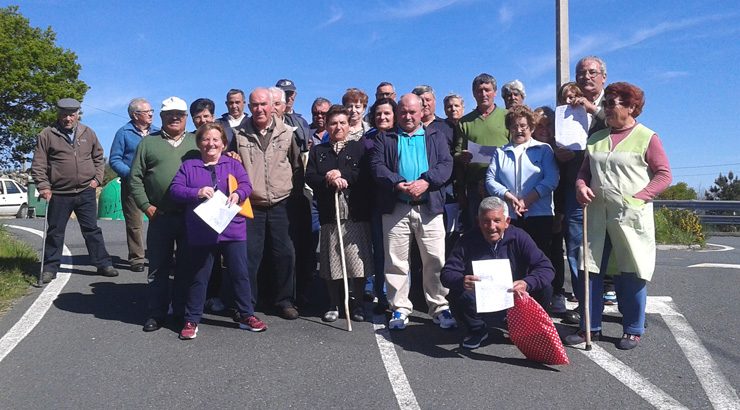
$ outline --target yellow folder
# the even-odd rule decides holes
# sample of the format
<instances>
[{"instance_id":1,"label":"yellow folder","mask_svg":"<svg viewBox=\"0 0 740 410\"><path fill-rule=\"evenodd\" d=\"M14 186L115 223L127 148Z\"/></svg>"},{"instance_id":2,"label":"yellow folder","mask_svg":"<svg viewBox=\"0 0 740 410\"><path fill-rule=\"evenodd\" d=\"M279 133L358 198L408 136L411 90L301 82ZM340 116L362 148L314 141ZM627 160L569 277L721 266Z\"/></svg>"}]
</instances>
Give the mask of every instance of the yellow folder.
<instances>
[{"instance_id":1,"label":"yellow folder","mask_svg":"<svg viewBox=\"0 0 740 410\"><path fill-rule=\"evenodd\" d=\"M253 211L248 197L242 203L238 204L241 208L239 214L248 218L253 219L254 217ZM229 194L233 193L238 187L238 183L236 179L233 175L229 174L228 178Z\"/></svg>"}]
</instances>

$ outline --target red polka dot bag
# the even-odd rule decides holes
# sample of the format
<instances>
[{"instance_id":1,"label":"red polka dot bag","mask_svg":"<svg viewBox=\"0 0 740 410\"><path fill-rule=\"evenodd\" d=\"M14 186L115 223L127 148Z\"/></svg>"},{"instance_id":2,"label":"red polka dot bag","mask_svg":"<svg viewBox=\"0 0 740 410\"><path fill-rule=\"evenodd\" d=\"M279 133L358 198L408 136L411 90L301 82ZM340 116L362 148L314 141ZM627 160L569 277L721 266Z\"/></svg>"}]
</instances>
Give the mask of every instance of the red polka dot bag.
<instances>
[{"instance_id":1,"label":"red polka dot bag","mask_svg":"<svg viewBox=\"0 0 740 410\"><path fill-rule=\"evenodd\" d=\"M507 313L508 328L510 339L524 355L527 359L551 365L569 365L569 359L556 329L551 319L542 307L526 292L516 292L514 296L514 307L510 308Z\"/></svg>"}]
</instances>

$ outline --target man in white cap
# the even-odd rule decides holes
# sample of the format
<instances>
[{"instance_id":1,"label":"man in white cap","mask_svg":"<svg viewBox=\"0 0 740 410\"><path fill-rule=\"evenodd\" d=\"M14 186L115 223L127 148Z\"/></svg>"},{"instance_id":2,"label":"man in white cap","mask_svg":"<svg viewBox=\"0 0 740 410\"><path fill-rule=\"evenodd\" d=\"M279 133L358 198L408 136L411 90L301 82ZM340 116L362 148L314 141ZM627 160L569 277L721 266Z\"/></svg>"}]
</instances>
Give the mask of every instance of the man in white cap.
<instances>
[{"instance_id":1,"label":"man in white cap","mask_svg":"<svg viewBox=\"0 0 740 410\"><path fill-rule=\"evenodd\" d=\"M148 317L142 330L149 332L157 330L163 325L171 301L174 316L179 319L184 313L184 262L186 258L185 228L182 208L172 201L169 194L170 183L184 160L193 157L200 157L194 134L185 131L188 107L185 101L177 97L169 97L162 102L160 113L163 128L143 139L137 148L129 177L130 190L137 205L148 217L147 245L149 262L148 279ZM171 294L169 287L169 274L173 267L175 271L174 290ZM176 244L176 265L172 259Z\"/></svg>"},{"instance_id":2,"label":"man in white cap","mask_svg":"<svg viewBox=\"0 0 740 410\"><path fill-rule=\"evenodd\" d=\"M79 122L80 112L80 102L71 98L63 98L57 102L57 121L55 125L43 129L39 135L32 162L31 175L37 186L39 196L48 202L47 214L48 226L45 249L43 257L42 279L45 284L55 279L60 266L66 226L72 212L75 212L92 264L97 267L97 273L107 277L118 277L118 271L113 268L111 258L106 249L101 229L97 225L97 213L96 188L100 186L103 180L105 164L103 150L95 133L92 129Z\"/></svg>"}]
</instances>

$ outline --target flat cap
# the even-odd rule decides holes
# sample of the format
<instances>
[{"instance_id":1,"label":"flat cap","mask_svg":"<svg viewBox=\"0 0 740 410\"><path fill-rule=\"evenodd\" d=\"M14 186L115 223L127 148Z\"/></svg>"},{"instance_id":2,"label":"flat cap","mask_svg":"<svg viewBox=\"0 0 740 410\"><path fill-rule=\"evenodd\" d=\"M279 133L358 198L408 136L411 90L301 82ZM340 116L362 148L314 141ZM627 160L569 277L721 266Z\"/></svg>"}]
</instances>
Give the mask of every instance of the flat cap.
<instances>
[{"instance_id":1,"label":"flat cap","mask_svg":"<svg viewBox=\"0 0 740 410\"><path fill-rule=\"evenodd\" d=\"M80 109L81 104L80 103L80 102L75 99L71 98L63 98L59 100L58 100L56 104L57 108L61 110L67 110L71 111Z\"/></svg>"}]
</instances>

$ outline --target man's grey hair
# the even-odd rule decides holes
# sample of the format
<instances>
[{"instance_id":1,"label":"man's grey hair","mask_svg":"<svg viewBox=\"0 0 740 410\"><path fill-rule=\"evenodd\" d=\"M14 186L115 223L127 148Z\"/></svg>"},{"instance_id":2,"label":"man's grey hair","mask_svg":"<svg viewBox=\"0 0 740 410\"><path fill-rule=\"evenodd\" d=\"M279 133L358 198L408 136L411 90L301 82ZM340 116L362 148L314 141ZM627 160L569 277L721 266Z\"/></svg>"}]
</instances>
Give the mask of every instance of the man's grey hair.
<instances>
[{"instance_id":1,"label":"man's grey hair","mask_svg":"<svg viewBox=\"0 0 740 410\"><path fill-rule=\"evenodd\" d=\"M279 93L281 97L280 96L280 101L284 103L286 103L286 95L284 90L278 87L272 86L274 87L269 87L268 90L269 90L271 95L274 93Z\"/></svg>"},{"instance_id":2,"label":"man's grey hair","mask_svg":"<svg viewBox=\"0 0 740 410\"><path fill-rule=\"evenodd\" d=\"M459 94L453 93L451 93L444 97L443 101L443 105L446 105L449 100L454 98L455 99L459 99L462 105L464 105L464 99Z\"/></svg>"},{"instance_id":3,"label":"man's grey hair","mask_svg":"<svg viewBox=\"0 0 740 410\"><path fill-rule=\"evenodd\" d=\"M432 87L428 85L417 85L412 91L412 93L417 95L421 97L423 94L427 93L431 93L434 98L435 94L434 91Z\"/></svg>"},{"instance_id":4,"label":"man's grey hair","mask_svg":"<svg viewBox=\"0 0 740 410\"><path fill-rule=\"evenodd\" d=\"M490 196L483 199L480 204L478 210L478 217L489 211L499 210L499 209L503 210L503 215L508 218L509 216L508 206L505 201L498 197L494 196Z\"/></svg>"},{"instance_id":5,"label":"man's grey hair","mask_svg":"<svg viewBox=\"0 0 740 410\"><path fill-rule=\"evenodd\" d=\"M134 117L134 113L139 110L141 105L148 102L149 101L144 98L140 97L138 97L131 100L128 105L128 113L130 118L133 119Z\"/></svg>"},{"instance_id":6,"label":"man's grey hair","mask_svg":"<svg viewBox=\"0 0 740 410\"><path fill-rule=\"evenodd\" d=\"M576 70L578 70L578 67L582 66L585 62L590 60L592 61L596 61L599 65L602 73L606 78L607 72L607 67L605 62L600 58L596 56L590 55L592 56L587 56L582 58L577 62L576 66Z\"/></svg>"},{"instance_id":7,"label":"man's grey hair","mask_svg":"<svg viewBox=\"0 0 740 410\"><path fill-rule=\"evenodd\" d=\"M327 98L321 97L317 97L312 104L311 108L313 109L314 108L319 105L326 104L330 105L331 107L331 102Z\"/></svg>"},{"instance_id":8,"label":"man's grey hair","mask_svg":"<svg viewBox=\"0 0 740 410\"><path fill-rule=\"evenodd\" d=\"M516 79L503 85L501 91L503 96L505 96L513 91L517 91L524 99L526 97L524 84L520 80Z\"/></svg>"},{"instance_id":9,"label":"man's grey hair","mask_svg":"<svg viewBox=\"0 0 740 410\"><path fill-rule=\"evenodd\" d=\"M231 89L227 92L226 96L226 100L228 100L230 96L237 94L239 94L241 95L243 100L246 99L245 96L244 91L240 89Z\"/></svg>"},{"instance_id":10,"label":"man's grey hair","mask_svg":"<svg viewBox=\"0 0 740 410\"><path fill-rule=\"evenodd\" d=\"M472 84L473 90L482 84L492 84L494 92L497 90L497 84L496 79L491 75L486 73L482 73L475 77Z\"/></svg>"}]
</instances>

